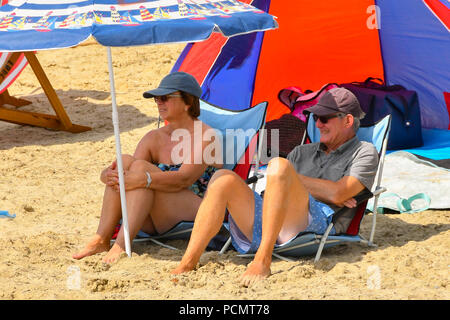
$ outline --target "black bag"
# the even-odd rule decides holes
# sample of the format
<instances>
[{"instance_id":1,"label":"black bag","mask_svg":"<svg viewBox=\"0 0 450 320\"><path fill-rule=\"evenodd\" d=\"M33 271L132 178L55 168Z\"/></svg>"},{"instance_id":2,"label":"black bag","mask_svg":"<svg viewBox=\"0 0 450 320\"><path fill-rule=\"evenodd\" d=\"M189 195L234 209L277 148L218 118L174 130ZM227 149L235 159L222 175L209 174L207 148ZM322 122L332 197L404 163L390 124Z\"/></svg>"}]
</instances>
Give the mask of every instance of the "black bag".
<instances>
[{"instance_id":1,"label":"black bag","mask_svg":"<svg viewBox=\"0 0 450 320\"><path fill-rule=\"evenodd\" d=\"M342 87L346 88L355 94L360 103L362 110L367 114L361 121L361 125L372 125L388 114L392 114L391 127L387 148L390 150L412 148L422 146L423 144L420 111L418 97L415 91L405 89L403 86L399 85L386 86L383 80L369 77L365 82L356 82L341 84Z\"/></svg>"}]
</instances>

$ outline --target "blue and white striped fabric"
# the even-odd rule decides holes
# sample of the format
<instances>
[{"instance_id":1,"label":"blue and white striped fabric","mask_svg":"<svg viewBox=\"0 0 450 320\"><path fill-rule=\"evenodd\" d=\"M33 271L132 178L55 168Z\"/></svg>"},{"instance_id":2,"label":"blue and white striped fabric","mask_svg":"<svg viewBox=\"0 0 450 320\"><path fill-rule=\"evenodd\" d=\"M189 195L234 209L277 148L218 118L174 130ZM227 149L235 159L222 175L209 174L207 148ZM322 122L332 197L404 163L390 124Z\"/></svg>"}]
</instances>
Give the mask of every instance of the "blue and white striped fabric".
<instances>
[{"instance_id":1,"label":"blue and white striped fabric","mask_svg":"<svg viewBox=\"0 0 450 320\"><path fill-rule=\"evenodd\" d=\"M6 5L0 6L0 51L25 51L71 47L84 41L92 34L100 44L107 46L128 46L163 43L200 41L208 38L212 32L220 32L226 36L230 36L257 31L262 31L276 28L277 24L272 16L256 8L235 0L222 1L216 0L156 0L151 1L139 0L93 0L89 1L71 0L10 0Z\"/></svg>"}]
</instances>

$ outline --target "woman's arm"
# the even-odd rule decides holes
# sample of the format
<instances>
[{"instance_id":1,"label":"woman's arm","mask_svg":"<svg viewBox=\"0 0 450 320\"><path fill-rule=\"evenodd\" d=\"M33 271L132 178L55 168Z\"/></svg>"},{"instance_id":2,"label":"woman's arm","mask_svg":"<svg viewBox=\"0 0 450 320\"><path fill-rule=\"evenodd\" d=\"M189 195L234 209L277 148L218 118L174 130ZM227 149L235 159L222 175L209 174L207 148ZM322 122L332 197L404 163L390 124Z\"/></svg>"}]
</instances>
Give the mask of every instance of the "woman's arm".
<instances>
[{"instance_id":1,"label":"woman's arm","mask_svg":"<svg viewBox=\"0 0 450 320\"><path fill-rule=\"evenodd\" d=\"M177 192L187 188L192 185L195 181L199 179L207 168L207 164L183 164L178 171L171 171L161 172L155 171L149 172L152 180L149 188L155 190L169 192Z\"/></svg>"},{"instance_id":2,"label":"woman's arm","mask_svg":"<svg viewBox=\"0 0 450 320\"><path fill-rule=\"evenodd\" d=\"M221 169L223 160L222 155L222 148L221 139L217 137L215 130L203 123L199 121L202 125L202 132L193 132L199 136L193 137L184 137L185 141L190 141L188 145L184 145L187 149L182 151L183 157L181 161L172 159L173 164L183 162L178 171L160 172L149 172L152 180L150 187L151 189L169 192L176 192L189 187L203 175L208 166L213 166ZM181 153L179 147L182 146L183 140L179 144L175 146L173 150L177 154ZM202 141L201 145L198 141Z\"/></svg>"}]
</instances>

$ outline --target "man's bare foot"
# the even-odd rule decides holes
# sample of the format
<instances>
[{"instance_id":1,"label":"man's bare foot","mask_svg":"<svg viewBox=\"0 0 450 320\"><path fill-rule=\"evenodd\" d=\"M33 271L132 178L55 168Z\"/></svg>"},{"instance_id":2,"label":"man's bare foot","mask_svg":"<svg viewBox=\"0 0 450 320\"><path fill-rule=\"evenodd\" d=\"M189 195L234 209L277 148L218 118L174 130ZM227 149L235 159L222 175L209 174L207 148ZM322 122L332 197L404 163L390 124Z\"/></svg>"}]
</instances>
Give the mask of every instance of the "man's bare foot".
<instances>
[{"instance_id":1,"label":"man's bare foot","mask_svg":"<svg viewBox=\"0 0 450 320\"><path fill-rule=\"evenodd\" d=\"M87 244L82 250L72 255L73 259L81 259L87 256L93 255L101 252L108 251L110 247L109 241L106 241L99 236L100 235L95 235Z\"/></svg>"},{"instance_id":2,"label":"man's bare foot","mask_svg":"<svg viewBox=\"0 0 450 320\"><path fill-rule=\"evenodd\" d=\"M120 247L117 243L114 243L114 244L111 248L107 254L102 260L102 262L109 264L111 264L115 262L120 259L121 254L125 252L125 250Z\"/></svg>"},{"instance_id":3,"label":"man's bare foot","mask_svg":"<svg viewBox=\"0 0 450 320\"><path fill-rule=\"evenodd\" d=\"M265 264L261 262L253 261L248 265L247 269L241 277L241 284L246 287L249 287L255 283L262 280L266 278L271 274L270 265Z\"/></svg>"},{"instance_id":4,"label":"man's bare foot","mask_svg":"<svg viewBox=\"0 0 450 320\"><path fill-rule=\"evenodd\" d=\"M171 274L175 275L191 271L195 269L195 266L193 267L183 264L179 263L181 264L176 268L171 271Z\"/></svg>"}]
</instances>

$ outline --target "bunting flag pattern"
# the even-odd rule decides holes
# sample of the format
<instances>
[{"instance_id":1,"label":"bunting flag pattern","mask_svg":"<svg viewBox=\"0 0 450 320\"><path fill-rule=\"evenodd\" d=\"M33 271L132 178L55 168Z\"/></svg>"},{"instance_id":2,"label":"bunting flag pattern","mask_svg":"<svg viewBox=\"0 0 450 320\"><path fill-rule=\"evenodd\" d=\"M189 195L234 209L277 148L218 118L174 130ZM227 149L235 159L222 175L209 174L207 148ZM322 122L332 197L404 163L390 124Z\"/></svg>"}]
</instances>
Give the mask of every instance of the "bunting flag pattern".
<instances>
[{"instance_id":1,"label":"bunting flag pattern","mask_svg":"<svg viewBox=\"0 0 450 320\"><path fill-rule=\"evenodd\" d=\"M258 31L263 31L276 28L277 24L272 16L256 8L237 1L209 0L162 0L156 1L132 0L95 0L91 1L73 0L8 0L0 7L0 51L25 51L69 47L79 44L92 35L104 46L123 46L178 42L199 41L209 38L213 32L221 33L226 37Z\"/></svg>"}]
</instances>

